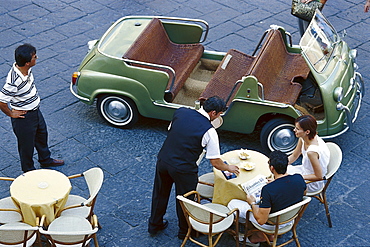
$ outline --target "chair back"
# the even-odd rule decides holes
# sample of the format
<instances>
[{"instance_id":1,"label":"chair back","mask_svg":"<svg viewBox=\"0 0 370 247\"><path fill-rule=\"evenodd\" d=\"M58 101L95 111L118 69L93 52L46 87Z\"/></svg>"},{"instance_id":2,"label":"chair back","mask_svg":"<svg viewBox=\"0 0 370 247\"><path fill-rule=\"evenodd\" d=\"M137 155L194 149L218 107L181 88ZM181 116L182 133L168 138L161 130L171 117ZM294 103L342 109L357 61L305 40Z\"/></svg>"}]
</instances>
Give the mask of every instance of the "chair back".
<instances>
[{"instance_id":1,"label":"chair back","mask_svg":"<svg viewBox=\"0 0 370 247\"><path fill-rule=\"evenodd\" d=\"M20 211L15 205L10 197L7 197L0 200L0 224L2 224L14 222L18 222L22 221L22 215Z\"/></svg>"},{"instance_id":2,"label":"chair back","mask_svg":"<svg viewBox=\"0 0 370 247\"><path fill-rule=\"evenodd\" d=\"M180 202L181 206L182 206L185 213L193 219L201 223L206 224L213 224L218 222L229 216L227 214L223 213L191 200L180 195L178 195L177 198Z\"/></svg>"},{"instance_id":3,"label":"chair back","mask_svg":"<svg viewBox=\"0 0 370 247\"><path fill-rule=\"evenodd\" d=\"M99 167L95 167L83 172L84 177L88 187L90 195L88 199L86 200L84 204L86 205L90 205L91 203L96 197L103 183L104 178L104 174L102 170L103 169L97 168Z\"/></svg>"},{"instance_id":4,"label":"chair back","mask_svg":"<svg viewBox=\"0 0 370 247\"><path fill-rule=\"evenodd\" d=\"M327 142L326 144L330 152L330 158L329 163L327 169L326 179L330 179L336 172L339 168L341 164L342 160L342 152L340 148L337 144L331 142Z\"/></svg>"},{"instance_id":5,"label":"chair back","mask_svg":"<svg viewBox=\"0 0 370 247\"><path fill-rule=\"evenodd\" d=\"M15 246L19 247L24 246L28 247L32 245L35 241L37 237L37 233L38 229L37 227L33 227L25 223L19 222L14 222L12 223L8 223L0 226L0 246Z\"/></svg>"},{"instance_id":6,"label":"chair back","mask_svg":"<svg viewBox=\"0 0 370 247\"><path fill-rule=\"evenodd\" d=\"M98 231L97 222L94 228L89 221L82 217L72 216L61 216L55 220L49 225L48 230L44 230L41 226L38 231L45 236L53 246L69 246L73 245L73 247L82 246L86 246L94 235Z\"/></svg>"},{"instance_id":7,"label":"chair back","mask_svg":"<svg viewBox=\"0 0 370 247\"><path fill-rule=\"evenodd\" d=\"M22 216L19 209L17 207L14 203L11 197L6 197L1 199L0 200L0 224L3 224L13 222L22 221ZM16 180L14 178L6 177L0 177L0 180L8 181L12 181ZM9 189L7 186L7 190L9 191Z\"/></svg>"},{"instance_id":8,"label":"chair back","mask_svg":"<svg viewBox=\"0 0 370 247\"><path fill-rule=\"evenodd\" d=\"M304 196L302 201L295 204L277 212L270 214L268 219L268 223L276 225L276 224L280 225L291 221L302 215L306 207L311 200L311 197L308 197Z\"/></svg>"}]
</instances>

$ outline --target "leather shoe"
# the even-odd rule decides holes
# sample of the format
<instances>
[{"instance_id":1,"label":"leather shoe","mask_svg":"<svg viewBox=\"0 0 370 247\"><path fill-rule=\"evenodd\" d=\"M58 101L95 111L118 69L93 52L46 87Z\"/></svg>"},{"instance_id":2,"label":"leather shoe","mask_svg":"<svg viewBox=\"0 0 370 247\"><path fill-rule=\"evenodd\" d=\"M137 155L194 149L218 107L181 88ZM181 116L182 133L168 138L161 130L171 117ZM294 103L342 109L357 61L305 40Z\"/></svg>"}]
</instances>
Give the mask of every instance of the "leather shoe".
<instances>
[{"instance_id":1,"label":"leather shoe","mask_svg":"<svg viewBox=\"0 0 370 247\"><path fill-rule=\"evenodd\" d=\"M156 235L158 232L163 230L167 228L169 223L168 224L168 220L164 219L163 222L162 226L158 227L155 229L148 229L148 232L152 235Z\"/></svg>"},{"instance_id":2,"label":"leather shoe","mask_svg":"<svg viewBox=\"0 0 370 247\"><path fill-rule=\"evenodd\" d=\"M56 159L52 159L52 162L44 164L40 164L40 166L44 168L51 167L61 166L64 165L64 160Z\"/></svg>"}]
</instances>

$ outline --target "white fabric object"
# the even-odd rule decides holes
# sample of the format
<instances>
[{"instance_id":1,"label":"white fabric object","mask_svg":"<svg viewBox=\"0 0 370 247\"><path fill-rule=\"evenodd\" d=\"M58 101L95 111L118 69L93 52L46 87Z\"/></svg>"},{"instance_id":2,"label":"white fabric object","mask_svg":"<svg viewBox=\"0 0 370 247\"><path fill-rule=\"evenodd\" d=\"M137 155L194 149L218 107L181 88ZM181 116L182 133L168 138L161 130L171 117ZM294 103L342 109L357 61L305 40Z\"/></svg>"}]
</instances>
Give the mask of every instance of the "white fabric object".
<instances>
[{"instance_id":1,"label":"white fabric object","mask_svg":"<svg viewBox=\"0 0 370 247\"><path fill-rule=\"evenodd\" d=\"M221 68L225 70L232 57L232 55L228 54L225 59L221 66Z\"/></svg>"},{"instance_id":2,"label":"white fabric object","mask_svg":"<svg viewBox=\"0 0 370 247\"><path fill-rule=\"evenodd\" d=\"M251 206L245 201L243 201L238 199L234 199L229 202L228 207L231 210L235 208L238 208L239 210L239 220L241 223L245 223L246 219L246 215L247 211L251 209ZM249 221L254 223L258 225L262 228L267 230L271 230L271 231L275 229L275 226L266 224L260 225L255 218L253 214L254 213L250 213ZM290 221L290 222L283 224L282 223L279 227L279 229L281 229L285 227L291 227L289 226L293 225L294 221Z\"/></svg>"},{"instance_id":3,"label":"white fabric object","mask_svg":"<svg viewBox=\"0 0 370 247\"><path fill-rule=\"evenodd\" d=\"M301 151L302 155L302 164L294 166L289 165L287 171L288 174L295 174L297 173L303 175L314 174L314 171L310 161L307 155L308 152L316 152L319 156L319 160L322 171L323 176L325 176L327 172L327 168L330 158L330 152L325 142L318 136L316 136L319 145L310 145L305 151L304 146L304 142L302 143L302 147ZM324 184L324 181L318 181L307 184L307 191L310 192L317 191L323 188Z\"/></svg>"}]
</instances>

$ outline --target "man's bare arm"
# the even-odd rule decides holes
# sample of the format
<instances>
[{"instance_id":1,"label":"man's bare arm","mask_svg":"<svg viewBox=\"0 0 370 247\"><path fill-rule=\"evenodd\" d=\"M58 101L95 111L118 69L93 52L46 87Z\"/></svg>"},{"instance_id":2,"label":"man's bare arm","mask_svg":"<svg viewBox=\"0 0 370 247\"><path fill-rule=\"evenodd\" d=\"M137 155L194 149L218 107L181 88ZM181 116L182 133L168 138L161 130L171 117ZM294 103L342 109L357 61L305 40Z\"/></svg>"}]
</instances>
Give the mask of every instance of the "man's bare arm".
<instances>
[{"instance_id":1,"label":"man's bare arm","mask_svg":"<svg viewBox=\"0 0 370 247\"><path fill-rule=\"evenodd\" d=\"M24 114L28 113L26 112L28 111L20 110L11 110L6 103L0 102L0 110L5 114L10 117L13 118L25 118Z\"/></svg>"},{"instance_id":2,"label":"man's bare arm","mask_svg":"<svg viewBox=\"0 0 370 247\"><path fill-rule=\"evenodd\" d=\"M218 159L210 159L211 164L217 169L220 170L225 171L225 170L236 174L237 176L239 173L239 168L237 166L233 165L228 165L223 162L220 158L216 158Z\"/></svg>"}]
</instances>

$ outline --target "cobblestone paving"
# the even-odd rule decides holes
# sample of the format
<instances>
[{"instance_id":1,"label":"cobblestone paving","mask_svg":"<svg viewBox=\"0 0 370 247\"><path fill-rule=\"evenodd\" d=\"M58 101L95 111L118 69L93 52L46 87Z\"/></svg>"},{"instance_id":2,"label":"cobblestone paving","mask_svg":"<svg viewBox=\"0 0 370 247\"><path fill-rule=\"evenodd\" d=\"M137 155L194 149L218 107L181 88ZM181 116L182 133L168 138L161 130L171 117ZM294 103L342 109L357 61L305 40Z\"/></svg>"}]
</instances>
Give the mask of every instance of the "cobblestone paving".
<instances>
[{"instance_id":1,"label":"cobblestone paving","mask_svg":"<svg viewBox=\"0 0 370 247\"><path fill-rule=\"evenodd\" d=\"M94 166L100 166L105 172L105 181L96 205L96 212L103 227L97 234L101 246L180 246L181 241L176 238L177 227L173 197L171 199L166 217L171 222L167 229L152 239L147 232L147 221L150 211L151 194L156 155L165 139L168 122L144 118L133 128L129 130L110 127L99 118L95 108L77 101L69 91L69 80L87 51L86 43L90 40L99 38L112 22L125 15L158 15L200 18L209 22L211 29L205 45L208 50L226 51L232 47L250 54L264 31L271 24L281 25L292 34L294 44L298 43L297 19L290 15L290 1L244 0L48 0L0 0L0 78L3 83L13 60L13 52L17 45L27 42L37 47L38 63L34 70L37 86L42 99L42 110L48 124L50 145L54 157L65 159L66 165L57 169L68 175L82 172ZM340 145L344 155L342 165L328 191L333 228L328 228L323 206L316 200L312 201L299 225L298 232L302 246L370 246L368 241L370 222L367 206L369 202L370 134L369 93L364 99L359 117L352 130L337 138L330 140ZM366 82L370 79L369 47L370 43L370 13L363 13L364 0L329 0L323 12L340 33L346 29L348 34L345 39L351 47L358 50L358 64ZM15 137L11 129L10 119L1 113L0 118L0 154L3 160L0 164L0 176L16 177L21 174ZM242 147L261 151L258 134L243 135L220 130L221 151L224 152ZM88 195L82 179L73 181L72 193ZM234 246L234 239L226 233L218 246ZM211 171L211 165L206 161L202 161L200 174ZM2 195L9 195L7 182L2 182L0 189ZM188 242L187 246L196 246Z\"/></svg>"}]
</instances>

